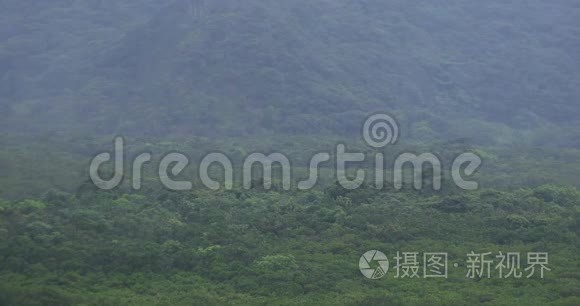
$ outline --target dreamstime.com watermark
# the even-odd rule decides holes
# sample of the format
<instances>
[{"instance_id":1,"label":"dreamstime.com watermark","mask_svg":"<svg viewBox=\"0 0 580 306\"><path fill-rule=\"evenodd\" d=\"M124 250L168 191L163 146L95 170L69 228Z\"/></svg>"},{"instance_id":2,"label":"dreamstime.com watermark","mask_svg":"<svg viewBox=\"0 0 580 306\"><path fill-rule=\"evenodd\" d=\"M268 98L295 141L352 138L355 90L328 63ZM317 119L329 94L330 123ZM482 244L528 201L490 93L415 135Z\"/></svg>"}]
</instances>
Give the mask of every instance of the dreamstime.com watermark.
<instances>
[{"instance_id":1,"label":"dreamstime.com watermark","mask_svg":"<svg viewBox=\"0 0 580 306\"><path fill-rule=\"evenodd\" d=\"M316 153L311 157L308 168L309 175L307 179L297 182L297 190L307 190L312 188L318 183L321 164L331 162L335 168L336 180L343 188L352 190L358 188L367 180L365 169L356 169L353 179L347 175L348 164L366 162L367 156L360 152L347 152L346 144L337 144L334 152L335 160L331 160L331 153L325 152ZM437 191L442 189L443 161L433 153L416 154L407 152L397 156L392 166L392 180L395 190L403 189L405 165L412 167L413 177L413 187L418 190L424 187L423 171L428 167L432 170L432 189ZM292 187L293 170L290 158L282 153L253 153L244 158L242 170L242 188L247 189L253 188L253 170L257 164L262 167L263 179L263 189L272 189L273 165L279 165L281 170L281 188L289 191ZM234 186L234 169L232 160L225 153L215 152L204 156L197 168L200 181L207 188L213 190L225 189L230 191ZM366 119L362 128L362 136L367 145L375 149L381 149L397 143L400 134L399 125L395 118L385 113L376 113ZM99 170L104 164L111 161L112 157L110 153L100 153L91 160L89 174L92 181L99 189L108 190L118 187L123 182L125 166L124 141L123 137L116 137L114 143L113 177L106 179L101 177ZM159 179L166 188L173 191L193 190L193 182L174 179L191 163L185 154L172 152L165 155L157 166ZM482 159L474 153L465 152L456 157L452 162L450 168L451 178L456 186L464 190L475 190L480 186L476 181L468 180L482 165ZM152 161L152 154L142 153L132 160L132 188L138 190L142 188L143 168ZM374 153L374 186L378 189L385 188L385 158L383 153ZM211 165L221 165L224 175L221 182L209 175Z\"/></svg>"}]
</instances>

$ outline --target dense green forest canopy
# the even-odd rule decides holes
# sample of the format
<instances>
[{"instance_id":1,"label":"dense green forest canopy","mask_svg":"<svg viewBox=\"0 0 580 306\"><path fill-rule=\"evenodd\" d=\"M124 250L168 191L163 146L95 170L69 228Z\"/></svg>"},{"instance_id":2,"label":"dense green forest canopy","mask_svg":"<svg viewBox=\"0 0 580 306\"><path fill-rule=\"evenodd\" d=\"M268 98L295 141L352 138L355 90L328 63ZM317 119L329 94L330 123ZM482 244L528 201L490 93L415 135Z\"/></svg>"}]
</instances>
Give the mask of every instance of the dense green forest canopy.
<instances>
[{"instance_id":1,"label":"dense green forest canopy","mask_svg":"<svg viewBox=\"0 0 580 306\"><path fill-rule=\"evenodd\" d=\"M469 304L486 303L505 305L542 304L574 305L579 303L580 274L578 269L580 193L574 189L551 186L503 192L491 190L461 195L435 196L409 192L381 192L369 187L350 192L332 186L324 190L295 193L235 190L231 192L154 193L130 194L86 190L73 195L52 192L37 200L15 201L0 201L0 303L10 305L108 305L119 304L142 305L240 304L315 305ZM449 279L396 279L392 271L386 278L374 281L363 278L358 269L358 260L362 253L374 248L393 256L397 252L449 252ZM466 255L470 252L531 252L548 250L550 257L549 271L544 278L498 278L494 263L493 278L466 279ZM452 269L454 262L461 268Z\"/></svg>"}]
</instances>

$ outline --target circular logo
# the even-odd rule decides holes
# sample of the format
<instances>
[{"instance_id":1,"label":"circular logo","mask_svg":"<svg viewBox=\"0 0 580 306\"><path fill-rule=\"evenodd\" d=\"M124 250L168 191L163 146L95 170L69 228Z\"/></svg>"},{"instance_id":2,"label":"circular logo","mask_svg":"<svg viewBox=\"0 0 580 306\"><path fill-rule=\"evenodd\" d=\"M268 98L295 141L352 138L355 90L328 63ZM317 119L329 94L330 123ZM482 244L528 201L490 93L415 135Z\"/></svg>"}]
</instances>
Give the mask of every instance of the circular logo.
<instances>
[{"instance_id":1,"label":"circular logo","mask_svg":"<svg viewBox=\"0 0 580 306\"><path fill-rule=\"evenodd\" d=\"M367 118L363 126L362 135L366 143L370 146L376 148L380 148L397 143L399 136L399 126L394 117L384 113L377 113Z\"/></svg>"},{"instance_id":2,"label":"circular logo","mask_svg":"<svg viewBox=\"0 0 580 306\"><path fill-rule=\"evenodd\" d=\"M371 279L379 279L386 275L388 271L389 267L389 262L387 256L383 253L376 250L372 250L365 253L360 257L359 264L359 268L361 272L366 278Z\"/></svg>"}]
</instances>

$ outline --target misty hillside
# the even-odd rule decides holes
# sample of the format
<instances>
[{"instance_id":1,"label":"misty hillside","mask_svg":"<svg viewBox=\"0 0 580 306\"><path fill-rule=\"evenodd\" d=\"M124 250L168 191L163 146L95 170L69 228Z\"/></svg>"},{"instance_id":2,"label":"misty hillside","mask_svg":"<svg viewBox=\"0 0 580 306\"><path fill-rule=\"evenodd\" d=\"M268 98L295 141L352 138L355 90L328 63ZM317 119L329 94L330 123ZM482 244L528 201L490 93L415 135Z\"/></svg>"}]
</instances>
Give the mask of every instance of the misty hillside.
<instances>
[{"instance_id":1,"label":"misty hillside","mask_svg":"<svg viewBox=\"0 0 580 306\"><path fill-rule=\"evenodd\" d=\"M300 305L580 305L580 21L580 0L0 0L0 306L87 305Z\"/></svg>"},{"instance_id":2,"label":"misty hillside","mask_svg":"<svg viewBox=\"0 0 580 306\"><path fill-rule=\"evenodd\" d=\"M545 1L446 1L444 5L428 1L379 0L291 1L226 0L128 1L30 1L2 0L0 4L0 104L2 130L37 134L51 132L105 134L238 136L273 132L284 134L355 134L363 117L373 111L388 111L397 115L410 139L447 139L466 137L489 142L500 142L517 138L521 131L575 127L580 121L580 73L576 68L580 63L580 4L571 0ZM580 140L570 129L567 141Z\"/></svg>"}]
</instances>

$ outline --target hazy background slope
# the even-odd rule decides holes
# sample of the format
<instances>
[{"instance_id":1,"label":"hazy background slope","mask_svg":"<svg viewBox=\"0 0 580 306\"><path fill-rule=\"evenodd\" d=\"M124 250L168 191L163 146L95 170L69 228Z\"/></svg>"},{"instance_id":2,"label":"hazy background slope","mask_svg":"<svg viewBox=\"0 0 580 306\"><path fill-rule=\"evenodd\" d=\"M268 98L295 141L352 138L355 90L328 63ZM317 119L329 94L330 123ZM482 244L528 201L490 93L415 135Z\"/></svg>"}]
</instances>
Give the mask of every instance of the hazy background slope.
<instances>
[{"instance_id":1,"label":"hazy background slope","mask_svg":"<svg viewBox=\"0 0 580 306\"><path fill-rule=\"evenodd\" d=\"M580 121L580 25L580 5L574 1L448 1L443 5L427 1L338 0L334 1L181 0L177 1L26 1L0 1L0 114L2 130L32 133L61 132L85 135L184 135L227 136L273 134L353 134L359 131L360 120L369 112L381 110L396 114L403 125L407 139L440 140L467 137L483 143L509 143L517 141L580 147L580 137L573 127Z\"/></svg>"}]
</instances>

